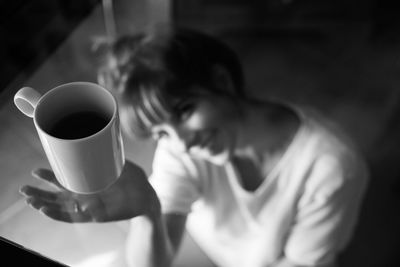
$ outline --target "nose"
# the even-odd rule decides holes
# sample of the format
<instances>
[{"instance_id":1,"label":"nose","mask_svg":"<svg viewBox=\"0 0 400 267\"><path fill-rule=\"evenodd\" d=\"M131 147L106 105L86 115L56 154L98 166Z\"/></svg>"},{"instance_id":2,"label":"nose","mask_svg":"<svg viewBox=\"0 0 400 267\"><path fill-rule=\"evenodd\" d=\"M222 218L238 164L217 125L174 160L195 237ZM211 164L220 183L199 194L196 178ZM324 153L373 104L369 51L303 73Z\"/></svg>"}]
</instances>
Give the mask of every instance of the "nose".
<instances>
[{"instance_id":1,"label":"nose","mask_svg":"<svg viewBox=\"0 0 400 267\"><path fill-rule=\"evenodd\" d=\"M196 144L197 140L197 135L196 131L177 126L173 126L171 125L165 129L166 132L168 136L168 139L167 139L169 143L173 148L183 152L189 152L189 151L192 146Z\"/></svg>"}]
</instances>

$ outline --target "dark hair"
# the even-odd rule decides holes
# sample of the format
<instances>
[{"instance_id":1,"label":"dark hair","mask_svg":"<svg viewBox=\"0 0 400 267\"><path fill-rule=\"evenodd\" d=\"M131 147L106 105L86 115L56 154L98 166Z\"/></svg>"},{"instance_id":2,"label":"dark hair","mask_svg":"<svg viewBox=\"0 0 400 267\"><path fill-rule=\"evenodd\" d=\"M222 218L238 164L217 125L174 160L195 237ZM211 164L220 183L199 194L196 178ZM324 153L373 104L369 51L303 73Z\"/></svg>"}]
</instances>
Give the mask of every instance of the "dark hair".
<instances>
[{"instance_id":1,"label":"dark hair","mask_svg":"<svg viewBox=\"0 0 400 267\"><path fill-rule=\"evenodd\" d=\"M121 119L127 122L124 126L129 126L128 130L138 136L147 136L151 125L167 120L176 115L180 111L175 106L178 101L186 100L206 94L228 94L228 92L223 92L215 87L213 71L217 65L223 67L231 77L235 91L235 97L243 97L243 74L240 62L235 52L227 45L216 38L204 33L188 29L177 29L173 30L153 32L149 34L141 34L129 36L123 36L110 45L108 56L109 67L99 76L103 80L109 79L107 87L116 91L121 104Z\"/></svg>"}]
</instances>

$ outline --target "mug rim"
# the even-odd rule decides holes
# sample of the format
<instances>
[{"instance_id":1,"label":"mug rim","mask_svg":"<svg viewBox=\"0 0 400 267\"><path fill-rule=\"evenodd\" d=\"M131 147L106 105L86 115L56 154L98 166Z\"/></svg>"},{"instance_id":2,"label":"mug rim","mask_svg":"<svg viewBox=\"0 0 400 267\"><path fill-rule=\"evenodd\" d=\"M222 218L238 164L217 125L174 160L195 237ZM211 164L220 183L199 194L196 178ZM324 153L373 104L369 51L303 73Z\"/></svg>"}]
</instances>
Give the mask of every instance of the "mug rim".
<instances>
[{"instance_id":1,"label":"mug rim","mask_svg":"<svg viewBox=\"0 0 400 267\"><path fill-rule=\"evenodd\" d=\"M36 127L40 129L41 133L46 135L46 136L60 141L69 142L78 142L86 140L91 139L99 135L108 129L113 122L118 116L118 104L115 98L111 92L102 86L98 84L93 82L81 81L77 81L75 82L71 82L62 84L55 87L51 89L44 93L38 102L34 111L33 116L33 120ZM113 111L111 119L108 122L102 129L95 133L81 138L69 139L65 139L54 136L50 134L41 127L37 120L37 112L40 106L46 98L56 93L60 90L65 87L71 86L75 86L78 85L88 85L97 87L110 96L113 104Z\"/></svg>"}]
</instances>

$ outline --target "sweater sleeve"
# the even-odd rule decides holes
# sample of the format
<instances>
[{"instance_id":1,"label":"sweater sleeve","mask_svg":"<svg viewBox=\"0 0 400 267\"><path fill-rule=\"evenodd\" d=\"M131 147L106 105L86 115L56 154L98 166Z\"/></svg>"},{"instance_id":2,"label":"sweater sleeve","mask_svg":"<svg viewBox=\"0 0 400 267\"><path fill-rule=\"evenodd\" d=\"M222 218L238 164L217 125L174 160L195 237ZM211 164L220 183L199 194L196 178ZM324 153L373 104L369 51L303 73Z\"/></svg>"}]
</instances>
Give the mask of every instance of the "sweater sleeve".
<instances>
[{"instance_id":1,"label":"sweater sleeve","mask_svg":"<svg viewBox=\"0 0 400 267\"><path fill-rule=\"evenodd\" d=\"M187 155L181 154L175 154L160 146L158 146L155 152L152 168L152 173L149 180L156 192L160 200L163 213L186 213L190 212L192 204L199 198L200 193L200 189L196 167Z\"/></svg>"},{"instance_id":2,"label":"sweater sleeve","mask_svg":"<svg viewBox=\"0 0 400 267\"><path fill-rule=\"evenodd\" d=\"M350 239L358 217L361 200L366 186L367 178L367 172L363 165L351 160L330 156L323 156L316 161L304 187L304 194L300 197L297 208L297 213L292 230L288 237L285 249L285 256L291 261L297 264L309 266L314 266L322 264L326 264L334 261L338 253L346 246Z\"/></svg>"}]
</instances>

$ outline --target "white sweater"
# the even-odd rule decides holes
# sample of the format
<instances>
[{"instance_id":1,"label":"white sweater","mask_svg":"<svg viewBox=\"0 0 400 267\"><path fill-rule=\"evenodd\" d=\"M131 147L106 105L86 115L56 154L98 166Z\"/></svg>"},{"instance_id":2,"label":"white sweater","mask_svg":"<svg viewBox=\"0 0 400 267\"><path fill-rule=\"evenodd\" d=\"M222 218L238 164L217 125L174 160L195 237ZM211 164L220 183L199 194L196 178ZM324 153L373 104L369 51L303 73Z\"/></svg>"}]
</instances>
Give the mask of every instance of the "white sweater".
<instances>
[{"instance_id":1,"label":"white sweater","mask_svg":"<svg viewBox=\"0 0 400 267\"><path fill-rule=\"evenodd\" d=\"M284 255L294 263L308 265L321 264L334 261L338 252L344 248L350 239L357 220L362 197L367 184L368 174L365 164L351 144L329 121L310 111L299 110L302 120L302 125L286 152L255 192L248 192L241 186L239 174L231 162L222 167L203 161L193 159L186 155L168 151L161 146L157 148L153 164L153 172L150 179L161 201L163 212L188 213L187 230L202 249L220 267L266 267Z\"/></svg>"}]
</instances>

